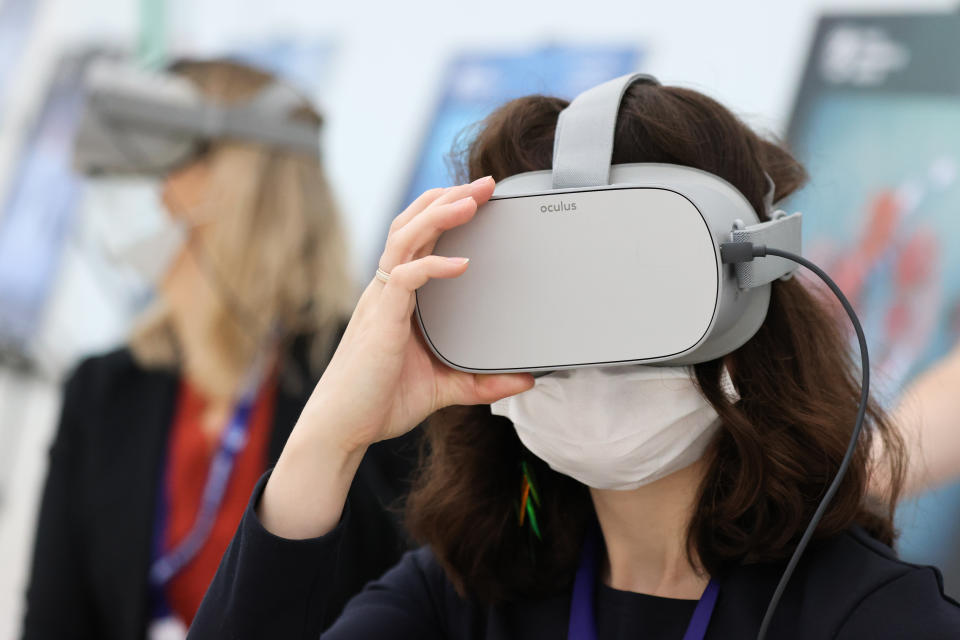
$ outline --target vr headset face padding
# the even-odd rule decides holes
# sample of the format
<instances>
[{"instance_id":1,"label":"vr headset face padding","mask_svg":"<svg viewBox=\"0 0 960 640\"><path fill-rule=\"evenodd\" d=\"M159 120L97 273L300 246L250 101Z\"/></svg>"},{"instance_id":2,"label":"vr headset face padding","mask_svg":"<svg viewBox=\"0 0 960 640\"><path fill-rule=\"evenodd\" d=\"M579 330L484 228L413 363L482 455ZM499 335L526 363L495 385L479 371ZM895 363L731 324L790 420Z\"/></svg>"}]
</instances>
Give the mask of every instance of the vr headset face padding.
<instances>
[{"instance_id":1,"label":"vr headset face padding","mask_svg":"<svg viewBox=\"0 0 960 640\"><path fill-rule=\"evenodd\" d=\"M304 100L290 88L278 82L267 86L244 105L226 106L210 103L189 80L174 73L152 72L137 69L128 64L111 60L102 60L92 64L85 80L86 98L75 138L73 163L77 170L86 174L109 173L159 173L173 168L192 157L208 141L221 138L247 140L319 156L319 126L290 119L293 111L304 104Z\"/></svg>"},{"instance_id":2,"label":"vr headset face padding","mask_svg":"<svg viewBox=\"0 0 960 640\"><path fill-rule=\"evenodd\" d=\"M492 197L469 223L442 234L435 248L436 254L470 256L471 268L457 279L431 281L417 291L417 319L433 354L452 367L469 372L546 371L587 366L621 365L630 363L683 365L712 360L736 349L752 337L766 317L771 282L796 268L787 260L769 258L736 266L722 263L719 246L732 240L755 242L799 252L801 215L770 214L775 219L762 223L746 197L721 177L686 166L645 163L610 165L616 117L622 96L633 82L657 82L648 76L637 75L614 79L579 96L559 115L552 170L519 174L500 181Z\"/></svg>"}]
</instances>

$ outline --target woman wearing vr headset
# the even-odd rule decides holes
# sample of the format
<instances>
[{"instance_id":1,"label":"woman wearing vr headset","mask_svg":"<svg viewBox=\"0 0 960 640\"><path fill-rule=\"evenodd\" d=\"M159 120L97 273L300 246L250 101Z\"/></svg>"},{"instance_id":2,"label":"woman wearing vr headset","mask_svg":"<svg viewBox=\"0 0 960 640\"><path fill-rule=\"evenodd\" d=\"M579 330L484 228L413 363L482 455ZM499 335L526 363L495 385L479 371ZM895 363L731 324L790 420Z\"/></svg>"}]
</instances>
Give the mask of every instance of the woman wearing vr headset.
<instances>
[{"instance_id":1,"label":"woman wearing vr headset","mask_svg":"<svg viewBox=\"0 0 960 640\"><path fill-rule=\"evenodd\" d=\"M162 183L162 208L108 211L114 231L133 227L129 239L114 243L113 250L156 286L156 302L139 320L125 349L83 361L68 382L40 514L24 630L24 638L183 638L240 519L257 478L274 463L338 338L353 298L341 221L316 150L321 119L307 100L266 73L228 61L188 61L174 65L167 75L142 77L132 68L92 76L85 121L77 137L76 162L87 173L153 173ZM398 560L404 548L399 520L382 507L397 496L416 456L400 456L400 440L379 448L366 461L352 493L359 514L358 531L341 549L351 568L334 577L328 624L348 598ZM167 94L244 125L210 139L189 128L196 123L181 102L164 103ZM110 109L144 94L159 102L160 112L140 103L128 115ZM156 115L180 114L171 133Z\"/></svg>"},{"instance_id":2,"label":"woman wearing vr headset","mask_svg":"<svg viewBox=\"0 0 960 640\"><path fill-rule=\"evenodd\" d=\"M317 637L319 620L333 601L331 574L341 563L339 547L347 542L355 508L347 493L372 445L408 434L426 417L427 454L406 507L409 530L423 544L350 602L323 638L755 638L778 581L844 457L860 405L860 374L848 355L846 334L828 300L799 278L774 282L766 320L750 341L723 358L686 368L637 366L561 371L536 380L528 374L476 375L450 369L433 356L412 320L416 289L434 278L456 278L468 271L468 258L431 255L440 233L468 222L493 193L495 179L551 168L557 117L566 101L533 95L509 103L490 116L463 155L470 184L425 192L393 221L377 275L363 293L336 353L315 389L274 470L261 480L191 629L191 638ZM772 618L770 638L956 638L960 632L960 607L944 595L937 570L901 563L890 549L895 537L892 518L903 475L903 444L880 406L867 406L868 422L847 470ZM802 186L806 172L783 148L759 137L720 104L692 90L637 82L628 88L619 110L612 163L667 163L697 168L723 178L739 190L763 220L769 174L779 201ZM866 487L873 473L885 474L885 494L868 501ZM873 443L882 444L883 458L870 462Z\"/></svg>"}]
</instances>

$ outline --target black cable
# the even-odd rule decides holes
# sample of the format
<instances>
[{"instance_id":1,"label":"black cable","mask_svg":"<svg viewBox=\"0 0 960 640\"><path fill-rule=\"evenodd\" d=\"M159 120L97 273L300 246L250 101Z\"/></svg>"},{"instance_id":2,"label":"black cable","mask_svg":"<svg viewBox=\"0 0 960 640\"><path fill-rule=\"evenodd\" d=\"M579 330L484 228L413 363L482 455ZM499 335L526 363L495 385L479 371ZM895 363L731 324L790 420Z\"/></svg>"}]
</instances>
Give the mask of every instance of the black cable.
<instances>
[{"instance_id":1,"label":"black cable","mask_svg":"<svg viewBox=\"0 0 960 640\"><path fill-rule=\"evenodd\" d=\"M732 242L721 245L721 255L724 263L747 262L757 257L777 256L799 264L816 274L831 290L840 302L852 323L858 340L861 358L862 379L860 401L854 427L847 449L834 478L821 500L782 574L768 605L757 636L757 640L765 640L773 616L785 589L802 555L831 501L838 490L851 462L863 425L868 405L869 389L869 360L867 344L861 324L852 306L837 284L817 265L797 254L787 251L744 242Z\"/></svg>"}]
</instances>

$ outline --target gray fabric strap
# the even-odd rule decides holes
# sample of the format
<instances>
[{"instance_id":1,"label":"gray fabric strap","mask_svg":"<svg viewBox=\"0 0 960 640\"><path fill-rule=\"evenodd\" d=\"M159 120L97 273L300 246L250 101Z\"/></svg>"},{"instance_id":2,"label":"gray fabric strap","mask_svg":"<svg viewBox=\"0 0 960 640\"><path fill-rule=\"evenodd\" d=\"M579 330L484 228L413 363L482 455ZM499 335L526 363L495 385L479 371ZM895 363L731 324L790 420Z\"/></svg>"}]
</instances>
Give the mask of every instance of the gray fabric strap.
<instances>
[{"instance_id":1,"label":"gray fabric strap","mask_svg":"<svg viewBox=\"0 0 960 640\"><path fill-rule=\"evenodd\" d=\"M636 73L619 77L592 88L579 95L559 114L555 136L553 158L553 189L605 185L609 183L609 176L617 117L622 98L627 89L635 82L659 83L653 76Z\"/></svg>"},{"instance_id":2,"label":"gray fabric strap","mask_svg":"<svg viewBox=\"0 0 960 640\"><path fill-rule=\"evenodd\" d=\"M290 85L280 81L274 81L259 90L249 101L244 104L243 108L262 111L268 113L288 115L305 104L304 98L297 93Z\"/></svg>"},{"instance_id":3,"label":"gray fabric strap","mask_svg":"<svg viewBox=\"0 0 960 640\"><path fill-rule=\"evenodd\" d=\"M734 242L748 242L801 254L801 230L802 214L798 212L790 215L778 210L773 215L772 220L740 228L736 228L731 232L730 239ZM734 265L739 289L749 289L764 285L792 273L799 266L791 261L775 256L768 256Z\"/></svg>"},{"instance_id":4,"label":"gray fabric strap","mask_svg":"<svg viewBox=\"0 0 960 640\"><path fill-rule=\"evenodd\" d=\"M203 102L157 101L138 95L104 91L93 97L102 113L113 119L139 125L148 130L202 136L210 138L229 137L249 140L319 156L319 128L312 124L285 119L288 113L277 109L281 91L271 91L268 99L261 103L255 100L245 106L223 107Z\"/></svg>"}]
</instances>

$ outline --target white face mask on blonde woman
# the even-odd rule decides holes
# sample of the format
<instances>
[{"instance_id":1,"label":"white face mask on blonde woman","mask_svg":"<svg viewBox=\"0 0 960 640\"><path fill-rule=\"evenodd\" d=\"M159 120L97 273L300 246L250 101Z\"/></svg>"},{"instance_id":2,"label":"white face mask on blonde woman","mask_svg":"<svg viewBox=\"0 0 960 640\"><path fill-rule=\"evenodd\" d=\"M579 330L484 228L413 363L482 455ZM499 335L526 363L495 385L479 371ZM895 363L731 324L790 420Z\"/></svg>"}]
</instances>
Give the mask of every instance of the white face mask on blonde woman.
<instances>
[{"instance_id":1,"label":"white face mask on blonde woman","mask_svg":"<svg viewBox=\"0 0 960 640\"><path fill-rule=\"evenodd\" d=\"M187 224L171 216L161 200L159 183L154 179L124 177L95 178L87 184L83 206L97 219L104 248L109 257L119 263L130 267L148 285L157 285L183 247L187 236Z\"/></svg>"}]
</instances>

